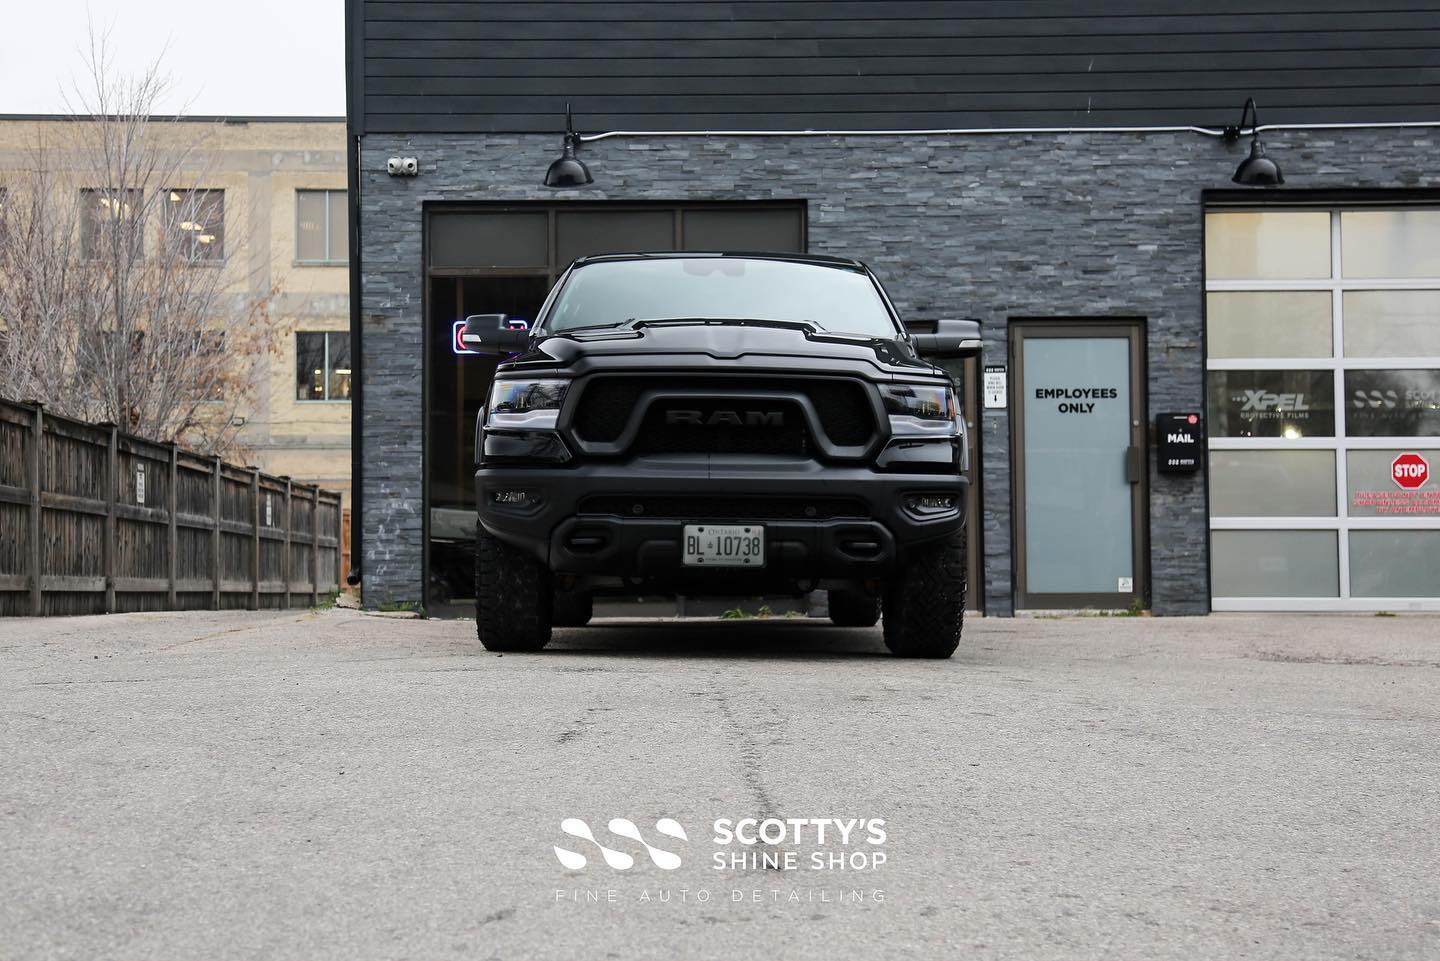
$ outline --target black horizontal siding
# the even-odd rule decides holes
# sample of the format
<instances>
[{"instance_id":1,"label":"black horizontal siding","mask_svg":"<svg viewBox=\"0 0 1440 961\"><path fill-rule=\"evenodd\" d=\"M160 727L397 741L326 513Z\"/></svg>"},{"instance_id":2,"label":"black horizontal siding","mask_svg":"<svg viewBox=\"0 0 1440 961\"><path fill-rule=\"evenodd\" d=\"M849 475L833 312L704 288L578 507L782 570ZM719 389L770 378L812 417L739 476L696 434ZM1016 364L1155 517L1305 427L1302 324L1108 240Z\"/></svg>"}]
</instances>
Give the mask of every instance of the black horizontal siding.
<instances>
[{"instance_id":1,"label":"black horizontal siding","mask_svg":"<svg viewBox=\"0 0 1440 961\"><path fill-rule=\"evenodd\" d=\"M364 34L351 78L362 85L356 129L391 132L554 132L565 101L573 103L580 129L868 129L974 127L1217 125L1235 122L1246 96L1255 96L1268 123L1440 121L1440 2L1376 0L1376 9L1350 0L1029 0L945 2L833 0L565 2L350 0L349 14Z\"/></svg>"}]
</instances>

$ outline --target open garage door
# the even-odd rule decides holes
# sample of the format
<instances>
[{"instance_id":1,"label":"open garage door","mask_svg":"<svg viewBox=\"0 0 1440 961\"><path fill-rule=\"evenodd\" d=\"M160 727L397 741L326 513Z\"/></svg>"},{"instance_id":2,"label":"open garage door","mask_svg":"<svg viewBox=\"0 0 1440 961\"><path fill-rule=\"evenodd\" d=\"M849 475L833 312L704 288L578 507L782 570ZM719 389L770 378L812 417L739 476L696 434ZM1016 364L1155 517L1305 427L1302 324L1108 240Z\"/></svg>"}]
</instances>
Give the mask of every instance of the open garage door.
<instances>
[{"instance_id":1,"label":"open garage door","mask_svg":"<svg viewBox=\"0 0 1440 961\"><path fill-rule=\"evenodd\" d=\"M426 499L429 517L431 602L472 595L474 421L489 391L497 360L460 350L454 332L469 313L505 313L513 317L534 319L551 285L575 258L596 254L669 250L805 252L806 222L804 202L651 204L575 202L561 203L438 205L426 208Z\"/></svg>"}]
</instances>

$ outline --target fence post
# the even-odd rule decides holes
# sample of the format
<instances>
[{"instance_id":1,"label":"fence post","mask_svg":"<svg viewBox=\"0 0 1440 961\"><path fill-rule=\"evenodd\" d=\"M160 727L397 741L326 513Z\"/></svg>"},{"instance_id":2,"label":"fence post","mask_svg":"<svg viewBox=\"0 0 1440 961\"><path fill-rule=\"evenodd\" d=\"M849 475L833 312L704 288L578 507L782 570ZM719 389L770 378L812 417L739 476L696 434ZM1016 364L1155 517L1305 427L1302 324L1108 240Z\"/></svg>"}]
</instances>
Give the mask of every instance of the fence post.
<instances>
[{"instance_id":1,"label":"fence post","mask_svg":"<svg viewBox=\"0 0 1440 961\"><path fill-rule=\"evenodd\" d=\"M284 477L285 483L285 530L282 563L282 570L285 587L285 600L284 607L288 610L292 604L292 575L293 571L292 554L293 515L292 502L292 480L288 475Z\"/></svg>"},{"instance_id":2,"label":"fence post","mask_svg":"<svg viewBox=\"0 0 1440 961\"><path fill-rule=\"evenodd\" d=\"M251 481L252 508L251 512L252 528L251 595L250 610L259 610L260 606L261 535L260 521L259 480L260 472L258 467L250 467Z\"/></svg>"},{"instance_id":3,"label":"fence post","mask_svg":"<svg viewBox=\"0 0 1440 961\"><path fill-rule=\"evenodd\" d=\"M343 555L345 546L344 542L346 534L346 520L343 508L344 499L342 494L336 499L336 518L335 531L336 553L336 587L337 593L343 590L347 571Z\"/></svg>"},{"instance_id":4,"label":"fence post","mask_svg":"<svg viewBox=\"0 0 1440 961\"><path fill-rule=\"evenodd\" d=\"M31 616L41 616L43 608L43 586L42 513L43 509L42 494L44 475L44 437L43 404L35 402L30 464L29 471L30 500L28 521L29 527L30 610Z\"/></svg>"},{"instance_id":5,"label":"fence post","mask_svg":"<svg viewBox=\"0 0 1440 961\"><path fill-rule=\"evenodd\" d=\"M222 502L222 458L218 455L214 455L212 463L212 505L213 531L211 543L211 556L213 580L212 601L212 609L219 610L221 606L221 565L222 521L223 517Z\"/></svg>"},{"instance_id":6,"label":"fence post","mask_svg":"<svg viewBox=\"0 0 1440 961\"><path fill-rule=\"evenodd\" d=\"M177 609L177 577L178 523L177 519L178 499L177 485L178 473L178 449L173 440L169 446L168 513L168 570L167 607L171 610Z\"/></svg>"},{"instance_id":7,"label":"fence post","mask_svg":"<svg viewBox=\"0 0 1440 961\"><path fill-rule=\"evenodd\" d=\"M109 424L106 478L107 491L106 495L107 509L103 546L103 567L105 579L105 613L115 613L116 607L115 574L116 556L116 514L119 492L118 467L118 424Z\"/></svg>"},{"instance_id":8,"label":"fence post","mask_svg":"<svg viewBox=\"0 0 1440 961\"><path fill-rule=\"evenodd\" d=\"M346 587L346 576L350 571L350 560L351 550L354 540L350 532L350 520L355 514L346 513L346 496L339 494L336 498L336 591L344 591Z\"/></svg>"},{"instance_id":9,"label":"fence post","mask_svg":"<svg viewBox=\"0 0 1440 961\"><path fill-rule=\"evenodd\" d=\"M321 555L318 542L319 528L318 514L320 489L317 482L312 488L311 535L312 552L311 577L311 606L316 607L319 603L319 576L321 568Z\"/></svg>"}]
</instances>

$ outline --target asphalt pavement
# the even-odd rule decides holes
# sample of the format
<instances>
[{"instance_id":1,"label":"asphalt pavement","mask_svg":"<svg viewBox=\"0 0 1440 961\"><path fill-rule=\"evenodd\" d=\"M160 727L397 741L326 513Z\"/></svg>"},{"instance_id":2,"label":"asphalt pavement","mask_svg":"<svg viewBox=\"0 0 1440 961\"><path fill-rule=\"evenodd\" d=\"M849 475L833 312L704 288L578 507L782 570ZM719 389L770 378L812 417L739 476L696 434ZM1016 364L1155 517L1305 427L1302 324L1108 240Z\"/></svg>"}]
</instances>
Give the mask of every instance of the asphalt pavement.
<instances>
[{"instance_id":1,"label":"asphalt pavement","mask_svg":"<svg viewBox=\"0 0 1440 961\"><path fill-rule=\"evenodd\" d=\"M0 959L315 959L738 958L1289 959L1440 958L1440 618L1351 616L1090 617L971 620L954 660L924 663L888 657L875 630L844 630L802 619L608 622L564 632L540 655L482 653L467 621L408 620L332 612L149 614L0 622Z\"/></svg>"}]
</instances>

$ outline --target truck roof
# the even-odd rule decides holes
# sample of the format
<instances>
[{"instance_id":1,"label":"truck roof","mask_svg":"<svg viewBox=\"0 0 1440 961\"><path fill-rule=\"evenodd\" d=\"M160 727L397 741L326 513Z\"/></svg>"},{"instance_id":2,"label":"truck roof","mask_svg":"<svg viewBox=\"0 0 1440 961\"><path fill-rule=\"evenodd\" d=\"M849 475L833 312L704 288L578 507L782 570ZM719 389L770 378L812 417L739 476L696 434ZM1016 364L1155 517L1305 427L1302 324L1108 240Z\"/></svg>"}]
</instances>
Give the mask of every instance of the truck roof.
<instances>
[{"instance_id":1,"label":"truck roof","mask_svg":"<svg viewBox=\"0 0 1440 961\"><path fill-rule=\"evenodd\" d=\"M654 252L616 253L579 257L572 264L576 267L591 263L632 260L718 258L729 257L751 259L762 259L861 270L867 269L863 263L853 259L824 255L783 252L743 251L660 251Z\"/></svg>"}]
</instances>

